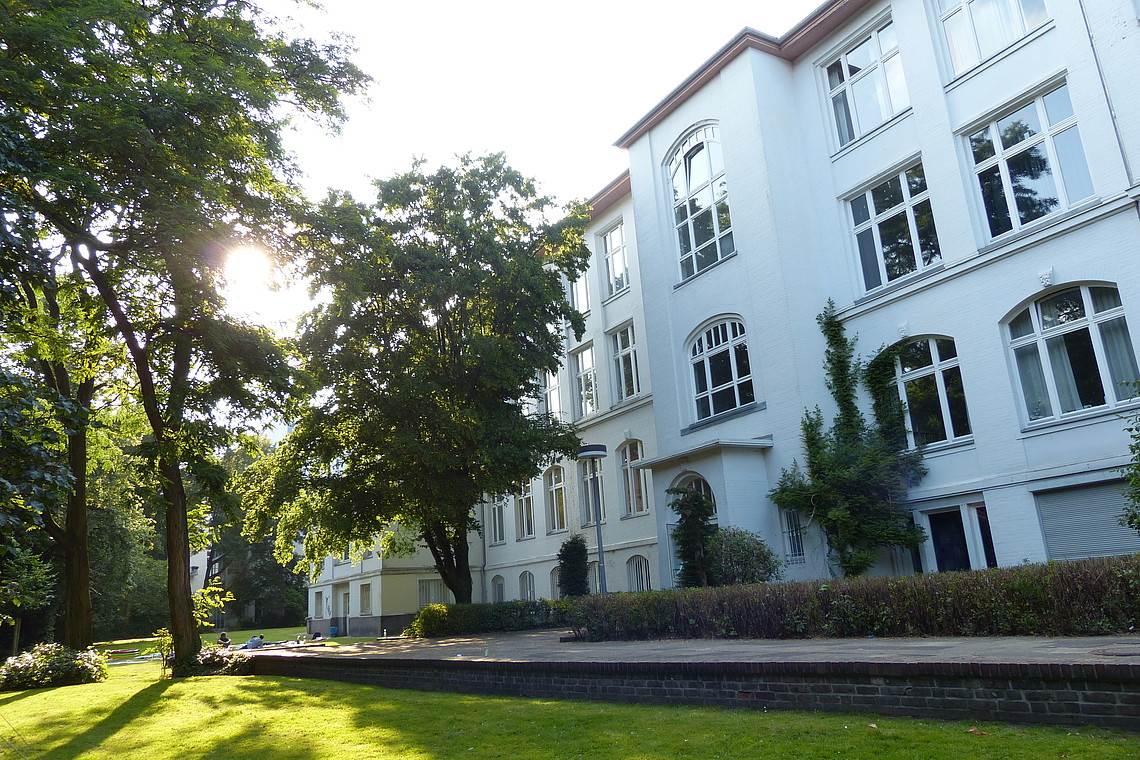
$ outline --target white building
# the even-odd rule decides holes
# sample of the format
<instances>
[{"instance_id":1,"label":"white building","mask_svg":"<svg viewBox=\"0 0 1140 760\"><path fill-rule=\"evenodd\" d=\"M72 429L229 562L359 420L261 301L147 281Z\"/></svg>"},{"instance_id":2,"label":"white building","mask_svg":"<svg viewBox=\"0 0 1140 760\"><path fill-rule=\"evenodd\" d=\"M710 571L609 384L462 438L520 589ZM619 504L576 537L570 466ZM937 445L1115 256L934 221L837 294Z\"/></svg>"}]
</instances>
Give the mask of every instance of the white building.
<instances>
[{"instance_id":1,"label":"white building","mask_svg":"<svg viewBox=\"0 0 1140 760\"><path fill-rule=\"evenodd\" d=\"M610 591L672 585L673 571L666 488L698 482L717 502L719 523L756 530L786 558L786 578L828 577L827 549L814 527L775 508L766 495L801 452L799 424L806 407L832 411L822 369L824 346L815 319L830 297L865 358L901 340L909 346L897 368L900 393L909 405L912 442L924 443L929 475L910 493L913 515L931 537L915 557L902 551L883 558L878 573L963 569L1139 551L1140 537L1117 525L1119 469L1130 458L1122 418L1138 406L1127 383L1138 380L1136 345L1127 322L1140 320L1140 187L1134 174L1140 140L1140 102L1133 96L1140 57L1139 7L1131 0L834 0L778 40L746 28L617 141L629 151L630 171L594 198L593 263L585 283L586 339L570 344L565 369L549 383L549 401L579 423L584 442L606 444L611 455L601 463L607 576ZM587 464L568 462L551 469L514 502L487 506L476 585L486 600L552 596L554 554L569 531L581 531L593 545L593 521L583 507Z\"/></svg>"}]
</instances>

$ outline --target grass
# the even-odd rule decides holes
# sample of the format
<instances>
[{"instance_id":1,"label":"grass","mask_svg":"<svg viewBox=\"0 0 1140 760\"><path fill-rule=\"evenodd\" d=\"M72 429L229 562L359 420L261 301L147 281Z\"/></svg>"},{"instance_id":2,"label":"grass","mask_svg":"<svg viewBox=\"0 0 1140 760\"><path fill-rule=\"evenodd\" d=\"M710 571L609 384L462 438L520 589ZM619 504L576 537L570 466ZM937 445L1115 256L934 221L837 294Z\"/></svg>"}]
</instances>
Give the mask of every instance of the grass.
<instances>
[{"instance_id":1,"label":"grass","mask_svg":"<svg viewBox=\"0 0 1140 760\"><path fill-rule=\"evenodd\" d=\"M305 631L304 627L294 627L272 628L240 630L224 629L234 643L243 643L253 635L264 634L267 641L277 641L294 640ZM137 649L144 650L155 645L156 641L154 637L99 642L94 645L97 650L104 652L114 649ZM326 644L332 645L375 641L375 637L338 637L331 639L325 639ZM222 629L215 628L201 634L204 643L215 644Z\"/></svg>"},{"instance_id":2,"label":"grass","mask_svg":"<svg viewBox=\"0 0 1140 760\"><path fill-rule=\"evenodd\" d=\"M222 677L159 681L157 664L120 666L105 683L0 694L0 758L38 758L42 760L198 759L255 760L489 760L493 758L536 760L609 757L625 760L723 760L794 757L800 760L843 758L850 760L1006 760L1067 758L1093 760L1133 760L1140 755L1140 735L1096 730L961 723L855 715L752 711L660 706L638 706L413 692L326 681L277 677Z\"/></svg>"}]
</instances>

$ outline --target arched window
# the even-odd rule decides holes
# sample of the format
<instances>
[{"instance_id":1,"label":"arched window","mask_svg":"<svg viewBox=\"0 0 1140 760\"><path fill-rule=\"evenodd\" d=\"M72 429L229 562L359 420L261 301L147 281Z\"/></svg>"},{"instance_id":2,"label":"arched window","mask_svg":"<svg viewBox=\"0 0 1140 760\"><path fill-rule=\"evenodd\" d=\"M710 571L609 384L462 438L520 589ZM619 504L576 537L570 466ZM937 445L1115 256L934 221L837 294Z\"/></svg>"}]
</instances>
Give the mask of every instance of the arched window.
<instances>
[{"instance_id":1,"label":"arched window","mask_svg":"<svg viewBox=\"0 0 1140 760\"><path fill-rule=\"evenodd\" d=\"M519 598L524 601L533 601L536 599L535 588L535 582L533 574L529 571L523 571L519 577Z\"/></svg>"},{"instance_id":2,"label":"arched window","mask_svg":"<svg viewBox=\"0 0 1140 760\"><path fill-rule=\"evenodd\" d=\"M555 466L547 470L544 476L544 483L547 519L548 533L567 530L564 488L564 480L563 467Z\"/></svg>"},{"instance_id":3,"label":"arched window","mask_svg":"<svg viewBox=\"0 0 1140 760\"><path fill-rule=\"evenodd\" d=\"M696 410L698 420L729 411L755 401L755 396L744 324L737 320L726 320L712 325L700 333L692 343L689 352L693 373Z\"/></svg>"},{"instance_id":4,"label":"arched window","mask_svg":"<svg viewBox=\"0 0 1140 760\"><path fill-rule=\"evenodd\" d=\"M625 515L632 515L643 514L649 511L649 500L648 475L646 471L636 468L636 464L644 458L644 448L641 441L634 440L629 442L618 451L620 455L625 502Z\"/></svg>"},{"instance_id":5,"label":"arched window","mask_svg":"<svg viewBox=\"0 0 1140 760\"><path fill-rule=\"evenodd\" d=\"M492 602L501 602L505 601L505 579L500 575L495 575L491 580Z\"/></svg>"},{"instance_id":6,"label":"arched window","mask_svg":"<svg viewBox=\"0 0 1140 760\"><path fill-rule=\"evenodd\" d=\"M1064 289L1037 300L1016 314L1007 323L1010 345L1028 418L1032 422L1086 409L1116 405L1133 397L1136 393L1132 386L1140 376L1119 293L1115 287L1081 285Z\"/></svg>"},{"instance_id":7,"label":"arched window","mask_svg":"<svg viewBox=\"0 0 1140 760\"><path fill-rule=\"evenodd\" d=\"M626 562L628 586L629 591L649 591L652 587L649 560L645 557L640 555L635 555Z\"/></svg>"},{"instance_id":8,"label":"arched window","mask_svg":"<svg viewBox=\"0 0 1140 760\"><path fill-rule=\"evenodd\" d=\"M713 511L714 519L716 514L716 499L710 484L702 477L698 475L691 475L680 482L679 487L684 489L693 490L706 496L713 504L714 509Z\"/></svg>"},{"instance_id":9,"label":"arched window","mask_svg":"<svg viewBox=\"0 0 1140 760\"><path fill-rule=\"evenodd\" d=\"M550 599L557 599L561 598L560 579L559 569L556 565L551 571L550 576L550 582L551 590Z\"/></svg>"},{"instance_id":10,"label":"arched window","mask_svg":"<svg viewBox=\"0 0 1140 760\"><path fill-rule=\"evenodd\" d=\"M723 158L719 138L719 131L717 125L705 125L695 130L672 153L668 163L668 169L673 191L674 221L680 249L681 279L686 279L735 252L731 223Z\"/></svg>"},{"instance_id":11,"label":"arched window","mask_svg":"<svg viewBox=\"0 0 1140 760\"><path fill-rule=\"evenodd\" d=\"M903 348L896 362L896 373L900 395L906 405L909 422L909 444L915 446L955 440L970 435L971 430L961 373L954 341L948 338L931 337L913 340Z\"/></svg>"}]
</instances>

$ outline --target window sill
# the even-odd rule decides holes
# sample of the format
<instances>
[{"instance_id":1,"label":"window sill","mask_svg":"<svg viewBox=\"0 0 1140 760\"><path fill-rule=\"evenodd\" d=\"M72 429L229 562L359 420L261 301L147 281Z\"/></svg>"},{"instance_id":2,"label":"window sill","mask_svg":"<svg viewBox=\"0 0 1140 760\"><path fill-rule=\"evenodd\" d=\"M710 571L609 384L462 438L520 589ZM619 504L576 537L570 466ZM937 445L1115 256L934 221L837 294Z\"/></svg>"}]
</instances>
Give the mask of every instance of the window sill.
<instances>
[{"instance_id":1,"label":"window sill","mask_svg":"<svg viewBox=\"0 0 1140 760\"><path fill-rule=\"evenodd\" d=\"M676 290L698 279L709 272L719 267L724 263L733 259L738 255L739 251L735 250L721 259L677 283L672 288Z\"/></svg>"},{"instance_id":2,"label":"window sill","mask_svg":"<svg viewBox=\"0 0 1140 760\"><path fill-rule=\"evenodd\" d=\"M534 535L525 536L516 538L516 543L519 542L530 541L535 540L536 536Z\"/></svg>"},{"instance_id":3,"label":"window sill","mask_svg":"<svg viewBox=\"0 0 1140 760\"><path fill-rule=\"evenodd\" d=\"M498 546L502 546L506 544L505 540L501 541L497 541L491 542L487 545L493 547Z\"/></svg>"},{"instance_id":4,"label":"window sill","mask_svg":"<svg viewBox=\"0 0 1140 760\"><path fill-rule=\"evenodd\" d=\"M975 442L972 434L947 441L938 441L940 442L925 445L921 450L924 457L932 457L947 453L951 453L960 449L973 447Z\"/></svg>"},{"instance_id":5,"label":"window sill","mask_svg":"<svg viewBox=\"0 0 1140 760\"><path fill-rule=\"evenodd\" d=\"M866 292L862 297L855 299L854 304L858 305L867 301L902 288L943 271L945 266L943 261L916 272L906 275L887 284Z\"/></svg>"},{"instance_id":6,"label":"window sill","mask_svg":"<svg viewBox=\"0 0 1140 760\"><path fill-rule=\"evenodd\" d=\"M954 75L943 90L948 93L972 79L996 64L1005 57L1026 46L1050 31L1055 27L1055 22L1050 19L1034 30L959 74Z\"/></svg>"},{"instance_id":7,"label":"window sill","mask_svg":"<svg viewBox=\"0 0 1140 760\"><path fill-rule=\"evenodd\" d=\"M557 529L548 531L546 535L550 536L569 532L569 528L563 528L561 529Z\"/></svg>"},{"instance_id":8,"label":"window sill","mask_svg":"<svg viewBox=\"0 0 1140 760\"><path fill-rule=\"evenodd\" d=\"M913 109L910 105L906 108L880 124L873 129L841 147L829 157L834 162L856 150L911 114Z\"/></svg>"},{"instance_id":9,"label":"window sill","mask_svg":"<svg viewBox=\"0 0 1140 760\"><path fill-rule=\"evenodd\" d=\"M1028 438L1097 423L1108 417L1112 417L1120 420L1122 416L1137 411L1140 407L1140 397L1117 403L1111 406L1103 406L1067 413L1059 418L1054 418L1032 422L1022 428L1020 437Z\"/></svg>"},{"instance_id":10,"label":"window sill","mask_svg":"<svg viewBox=\"0 0 1140 760\"><path fill-rule=\"evenodd\" d=\"M978 253L983 255L1012 244L1051 227L1060 224L1093 208L1102 202L1100 196L1094 196L1084 199L1066 209L1055 212L1031 221L1017 230L1012 230L990 238L990 242L979 249Z\"/></svg>"},{"instance_id":11,"label":"window sill","mask_svg":"<svg viewBox=\"0 0 1140 760\"><path fill-rule=\"evenodd\" d=\"M691 424L681 430L679 434L683 436L702 429L737 417L742 416L766 409L766 402L753 402L729 411L718 414Z\"/></svg>"},{"instance_id":12,"label":"window sill","mask_svg":"<svg viewBox=\"0 0 1140 760\"><path fill-rule=\"evenodd\" d=\"M629 285L620 290L615 292L604 299L601 303L602 306L607 306L612 302L629 293L631 289Z\"/></svg>"}]
</instances>

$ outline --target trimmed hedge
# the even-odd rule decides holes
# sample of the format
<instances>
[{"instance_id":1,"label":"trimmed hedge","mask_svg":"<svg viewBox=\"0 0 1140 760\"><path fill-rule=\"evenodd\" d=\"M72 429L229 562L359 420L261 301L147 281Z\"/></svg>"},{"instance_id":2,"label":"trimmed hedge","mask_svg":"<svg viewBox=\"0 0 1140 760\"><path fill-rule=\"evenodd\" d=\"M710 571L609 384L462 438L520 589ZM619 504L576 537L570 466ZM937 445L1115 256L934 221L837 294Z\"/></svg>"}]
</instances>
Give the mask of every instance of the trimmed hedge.
<instances>
[{"instance_id":1,"label":"trimmed hedge","mask_svg":"<svg viewBox=\"0 0 1140 760\"><path fill-rule=\"evenodd\" d=\"M629 640L659 638L776 638L898 636L1094 635L1125 631L1140 623L1140 555L1039 564L977 571L926 574L904 577L861 577L823 582L793 582L719 588L685 589L577 599L570 610L569 623L578 635L590 640Z\"/></svg>"},{"instance_id":2,"label":"trimmed hedge","mask_svg":"<svg viewBox=\"0 0 1140 760\"><path fill-rule=\"evenodd\" d=\"M566 609L571 601L541 599L536 601L517 601L480 604L458 604L454 605L432 604L421 609L403 635L416 637L435 637L494 632L529 630L567 625Z\"/></svg>"},{"instance_id":3,"label":"trimmed hedge","mask_svg":"<svg viewBox=\"0 0 1140 760\"><path fill-rule=\"evenodd\" d=\"M827 581L770 583L756 585L611 594L572 599L461 605L430 605L422 609L404 635L434 637L566 626L583 638L594 641L669 638L806 638L810 637L931 636L1095 635L1126 631L1140 625L1140 554L1128 556L1037 564L977 571L922 574L904 577L860 577Z\"/></svg>"}]
</instances>

